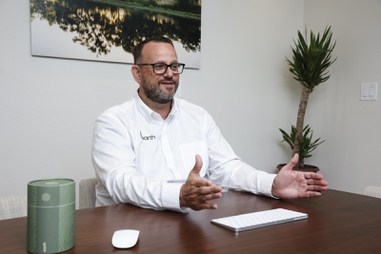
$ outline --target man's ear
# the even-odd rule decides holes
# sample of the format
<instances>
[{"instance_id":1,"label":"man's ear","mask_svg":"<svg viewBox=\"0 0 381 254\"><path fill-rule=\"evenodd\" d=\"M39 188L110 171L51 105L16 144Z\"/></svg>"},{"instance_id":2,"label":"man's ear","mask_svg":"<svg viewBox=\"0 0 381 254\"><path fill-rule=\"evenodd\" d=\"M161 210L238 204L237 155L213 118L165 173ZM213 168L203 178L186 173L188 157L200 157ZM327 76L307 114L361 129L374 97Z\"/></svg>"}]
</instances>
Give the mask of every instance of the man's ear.
<instances>
[{"instance_id":1,"label":"man's ear","mask_svg":"<svg viewBox=\"0 0 381 254\"><path fill-rule=\"evenodd\" d=\"M140 66L134 65L131 67L131 71L132 75L137 83L140 84L141 82L141 69L138 67Z\"/></svg>"}]
</instances>

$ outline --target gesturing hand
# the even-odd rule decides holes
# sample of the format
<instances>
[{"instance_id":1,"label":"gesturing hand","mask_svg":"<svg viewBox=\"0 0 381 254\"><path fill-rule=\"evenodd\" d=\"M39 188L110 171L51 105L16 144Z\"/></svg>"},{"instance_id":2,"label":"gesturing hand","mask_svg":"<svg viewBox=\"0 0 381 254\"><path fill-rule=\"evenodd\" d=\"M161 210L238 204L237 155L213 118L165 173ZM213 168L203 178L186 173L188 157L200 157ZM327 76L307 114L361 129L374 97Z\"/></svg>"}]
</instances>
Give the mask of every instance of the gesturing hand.
<instances>
[{"instance_id":1,"label":"gesturing hand","mask_svg":"<svg viewBox=\"0 0 381 254\"><path fill-rule=\"evenodd\" d=\"M180 206L184 207L188 207L194 210L211 209L217 209L217 204L213 203L209 203L208 201L222 197L222 187L215 185L210 181L200 177L199 173L202 167L203 162L200 156L196 155L196 160L195 164L193 168L190 172L186 182L181 188L180 193Z\"/></svg>"},{"instance_id":2,"label":"gesturing hand","mask_svg":"<svg viewBox=\"0 0 381 254\"><path fill-rule=\"evenodd\" d=\"M328 183L324 180L322 175L317 173L296 171L292 169L297 163L299 158L298 154L295 154L288 164L283 167L279 172L275 178L273 182L272 189L272 194L277 197L285 199L293 199L303 197L311 197L320 196L322 191L326 190Z\"/></svg>"}]
</instances>

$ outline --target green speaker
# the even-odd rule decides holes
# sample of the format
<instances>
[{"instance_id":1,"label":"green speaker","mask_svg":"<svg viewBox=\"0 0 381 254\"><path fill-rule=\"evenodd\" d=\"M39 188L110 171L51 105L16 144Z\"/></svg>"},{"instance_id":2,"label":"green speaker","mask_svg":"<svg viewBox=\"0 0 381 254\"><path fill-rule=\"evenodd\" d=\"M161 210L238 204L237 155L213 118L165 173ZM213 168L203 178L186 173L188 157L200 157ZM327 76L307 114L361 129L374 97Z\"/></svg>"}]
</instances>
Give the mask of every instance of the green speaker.
<instances>
[{"instance_id":1,"label":"green speaker","mask_svg":"<svg viewBox=\"0 0 381 254\"><path fill-rule=\"evenodd\" d=\"M28 209L27 232L27 250L32 253L56 253L65 251L73 247L75 243L75 182L70 179L44 179L28 182Z\"/></svg>"}]
</instances>

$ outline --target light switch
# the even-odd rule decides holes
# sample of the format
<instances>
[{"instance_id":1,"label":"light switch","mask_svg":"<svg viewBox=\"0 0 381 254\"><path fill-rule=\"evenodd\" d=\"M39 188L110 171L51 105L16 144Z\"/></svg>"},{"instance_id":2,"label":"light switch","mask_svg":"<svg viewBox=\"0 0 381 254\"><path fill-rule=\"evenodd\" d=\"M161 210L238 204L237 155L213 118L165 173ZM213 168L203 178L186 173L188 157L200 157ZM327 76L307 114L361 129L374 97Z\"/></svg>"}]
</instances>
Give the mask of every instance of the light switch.
<instances>
[{"instance_id":1,"label":"light switch","mask_svg":"<svg viewBox=\"0 0 381 254\"><path fill-rule=\"evenodd\" d=\"M377 100L377 83L362 83L361 86L361 93L360 100L365 101L373 101Z\"/></svg>"}]
</instances>

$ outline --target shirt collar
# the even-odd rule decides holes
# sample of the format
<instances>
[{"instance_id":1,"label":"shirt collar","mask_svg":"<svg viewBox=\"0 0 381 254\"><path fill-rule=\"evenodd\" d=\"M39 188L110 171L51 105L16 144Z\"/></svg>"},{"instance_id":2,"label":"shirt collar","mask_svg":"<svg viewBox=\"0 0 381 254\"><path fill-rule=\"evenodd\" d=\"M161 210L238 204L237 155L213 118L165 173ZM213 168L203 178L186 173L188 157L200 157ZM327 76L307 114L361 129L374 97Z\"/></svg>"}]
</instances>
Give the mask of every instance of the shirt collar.
<instances>
[{"instance_id":1,"label":"shirt collar","mask_svg":"<svg viewBox=\"0 0 381 254\"><path fill-rule=\"evenodd\" d=\"M136 101L137 109L148 121L159 120L163 121L163 120L159 114L151 109L143 102L138 94L138 92L137 91L134 97L135 101ZM168 120L172 118L178 111L178 101L176 97L174 97L172 103L171 111L166 120Z\"/></svg>"}]
</instances>

